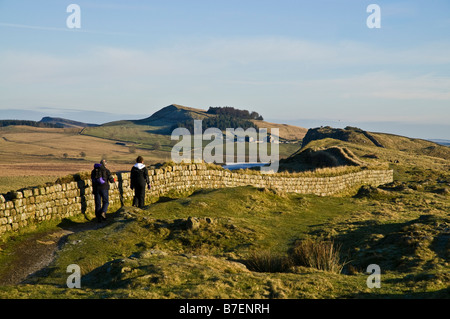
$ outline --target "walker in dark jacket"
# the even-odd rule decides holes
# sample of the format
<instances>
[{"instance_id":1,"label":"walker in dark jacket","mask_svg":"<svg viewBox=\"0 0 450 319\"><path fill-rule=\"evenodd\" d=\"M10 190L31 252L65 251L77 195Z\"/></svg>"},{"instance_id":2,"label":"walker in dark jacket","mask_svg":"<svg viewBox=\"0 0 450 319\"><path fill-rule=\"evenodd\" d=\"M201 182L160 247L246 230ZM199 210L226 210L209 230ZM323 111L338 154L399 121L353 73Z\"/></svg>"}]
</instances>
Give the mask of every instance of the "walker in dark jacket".
<instances>
[{"instance_id":1,"label":"walker in dark jacket","mask_svg":"<svg viewBox=\"0 0 450 319\"><path fill-rule=\"evenodd\" d=\"M93 193L95 201L95 213L96 217L99 222L106 219L106 214L108 209L109 203L109 191L110 187L109 183L115 182L110 171L106 167L106 161L102 160L100 164L95 164L93 169L91 173L91 177L93 189Z\"/></svg>"},{"instance_id":2,"label":"walker in dark jacket","mask_svg":"<svg viewBox=\"0 0 450 319\"><path fill-rule=\"evenodd\" d=\"M148 170L143 163L143 159L138 156L137 163L131 168L130 180L131 178L130 185L131 189L134 189L135 195L133 201L133 206L141 208L145 205L145 190L147 186L150 190L150 183L149 179Z\"/></svg>"}]
</instances>

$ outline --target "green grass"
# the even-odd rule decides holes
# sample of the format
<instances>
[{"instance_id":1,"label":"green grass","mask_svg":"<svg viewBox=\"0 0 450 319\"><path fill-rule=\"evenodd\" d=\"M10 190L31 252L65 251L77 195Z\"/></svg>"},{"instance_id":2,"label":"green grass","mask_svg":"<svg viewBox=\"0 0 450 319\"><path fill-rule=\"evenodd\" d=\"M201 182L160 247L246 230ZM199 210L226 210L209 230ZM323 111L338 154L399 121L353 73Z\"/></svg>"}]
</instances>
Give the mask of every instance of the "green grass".
<instances>
[{"instance_id":1,"label":"green grass","mask_svg":"<svg viewBox=\"0 0 450 319\"><path fill-rule=\"evenodd\" d=\"M153 147L156 142L160 143L161 147L160 152L168 154L169 158L173 147L178 141L172 141L170 128L165 126L158 126L140 125L125 121L109 125L105 125L97 127L92 127L84 129L82 134L85 135L123 142L130 143L141 149L153 150ZM297 143L287 144L279 144L279 153L281 159L287 157L296 151L301 147L301 142ZM245 152L248 157L248 153L249 143L245 143ZM203 141L203 147L212 142L210 141ZM224 141L224 153L226 150L226 144ZM192 141L192 147L195 145Z\"/></svg>"},{"instance_id":2,"label":"green grass","mask_svg":"<svg viewBox=\"0 0 450 319\"><path fill-rule=\"evenodd\" d=\"M442 195L424 191L405 192L397 189L379 198L327 198L305 195L276 194L267 189L241 188L197 191L189 196L167 198L151 205L145 210L125 207L118 211L113 223L103 228L70 235L66 244L44 276L37 278L33 285L0 288L0 298L11 298L218 298L361 298L447 297L446 285L449 268L444 231L450 224L448 198ZM339 263L349 262L341 273L302 266L282 264L300 239L331 240L340 245ZM369 263L378 263L382 268L382 290L367 289L365 269ZM67 277L66 266L75 263L82 268L82 289L77 291L64 288ZM258 257L260 263L272 262L268 268L252 268L250 262ZM404 240L417 231L421 235L410 243ZM433 217L420 217L432 208ZM422 246L415 246L423 236L427 238Z\"/></svg>"},{"instance_id":3,"label":"green grass","mask_svg":"<svg viewBox=\"0 0 450 319\"><path fill-rule=\"evenodd\" d=\"M153 150L154 143L159 142L161 146L161 151L170 152L174 144L169 135L159 134L155 133L155 130L158 131L157 127L145 125L138 125L131 123L124 123L121 125L110 125L86 128L83 132L83 135L91 136L130 143L131 143L139 148Z\"/></svg>"},{"instance_id":4,"label":"green grass","mask_svg":"<svg viewBox=\"0 0 450 319\"><path fill-rule=\"evenodd\" d=\"M426 155L419 156L398 150L391 150L326 139L310 143L311 147L346 146L360 158L369 153L377 156L364 158L370 165L388 164L395 172L395 183L377 188L367 187L356 196L320 197L311 195L287 194L250 187L244 187L215 190L200 190L186 194L167 194L143 210L125 206L114 214L114 220L106 227L70 235L54 262L33 284L4 287L0 287L0 298L307 298L449 298L450 248L448 230L450 226L450 204L448 186L450 182L449 163L443 159ZM312 243L311 248L327 242L334 242L333 255L323 255L338 268L325 268L314 263L294 262L299 243ZM82 270L82 290L66 289L66 266L76 263ZM379 264L382 270L381 289L369 289L366 284L368 264ZM0 266L9 260L5 252L11 253L15 246L6 240ZM23 234L13 238L17 242L27 233L23 229Z\"/></svg>"}]
</instances>

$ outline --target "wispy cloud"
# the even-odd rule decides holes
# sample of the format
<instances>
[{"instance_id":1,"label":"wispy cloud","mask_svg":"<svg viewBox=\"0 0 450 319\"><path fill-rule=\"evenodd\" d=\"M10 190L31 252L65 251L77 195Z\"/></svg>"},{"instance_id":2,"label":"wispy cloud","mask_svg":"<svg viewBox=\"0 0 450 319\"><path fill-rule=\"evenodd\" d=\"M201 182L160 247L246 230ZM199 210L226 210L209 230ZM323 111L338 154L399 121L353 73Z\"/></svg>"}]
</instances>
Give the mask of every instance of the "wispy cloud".
<instances>
[{"instance_id":1,"label":"wispy cloud","mask_svg":"<svg viewBox=\"0 0 450 319\"><path fill-rule=\"evenodd\" d=\"M0 22L0 27L18 28L23 29L41 30L50 31L73 31L67 28L58 28L50 27L36 26L20 24L16 24Z\"/></svg>"},{"instance_id":2,"label":"wispy cloud","mask_svg":"<svg viewBox=\"0 0 450 319\"><path fill-rule=\"evenodd\" d=\"M71 102L71 107L78 105L103 105L120 110L131 101L137 105L160 105L175 102L188 104L194 100L194 105L222 103L256 104L268 110L264 114L270 116L279 101L295 101L282 108L286 114L299 114L298 104L309 106L305 110L312 116L320 116L326 110L330 116L355 116L360 105L365 105L366 110L358 114L365 119L377 116L396 118L407 118L407 107L414 107L415 116L426 116L440 122L447 112L450 97L449 42L432 43L425 47L407 48L399 52L388 49L374 48L367 44L355 42L342 42L334 44L277 37L255 38L189 39L161 47L149 49L131 49L120 47L99 46L65 55L24 51L0 51L0 103L20 99L38 101L43 104L50 100L56 105ZM18 92L27 91L26 98Z\"/></svg>"},{"instance_id":3,"label":"wispy cloud","mask_svg":"<svg viewBox=\"0 0 450 319\"><path fill-rule=\"evenodd\" d=\"M16 24L10 23L0 22L0 27L26 29L42 31L46 31L67 32L73 32L86 33L102 35L111 35L116 36L120 35L125 36L131 36L134 34L119 32L112 32L92 30L81 28L77 29L63 28L52 27L40 26L20 24Z\"/></svg>"},{"instance_id":4,"label":"wispy cloud","mask_svg":"<svg viewBox=\"0 0 450 319\"><path fill-rule=\"evenodd\" d=\"M432 43L427 46L407 49L397 51L388 49L374 48L366 44L354 42L343 42L332 44L277 37L265 38L249 38L186 40L161 47L146 50L118 47L98 46L72 54L56 55L48 53L15 51L5 49L1 53L0 67L10 72L3 72L0 79L30 81L47 76L52 77L71 74L72 78L80 77L91 78L121 78L128 79L145 77L149 79L156 76L183 76L190 77L210 75L219 75L242 81L270 81L281 82L335 77L332 70L338 70L344 78L388 70L392 73L405 72L409 74L421 75L430 74L434 70L450 73L450 43ZM64 28L43 28L46 30L71 31Z\"/></svg>"}]
</instances>

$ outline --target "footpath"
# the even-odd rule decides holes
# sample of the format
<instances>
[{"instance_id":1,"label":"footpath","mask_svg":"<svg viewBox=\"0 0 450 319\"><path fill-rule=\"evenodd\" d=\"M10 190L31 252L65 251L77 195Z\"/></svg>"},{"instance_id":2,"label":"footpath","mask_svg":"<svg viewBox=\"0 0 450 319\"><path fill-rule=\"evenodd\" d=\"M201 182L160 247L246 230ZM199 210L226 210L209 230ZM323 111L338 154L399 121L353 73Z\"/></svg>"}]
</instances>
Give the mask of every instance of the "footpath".
<instances>
[{"instance_id":1,"label":"footpath","mask_svg":"<svg viewBox=\"0 0 450 319\"><path fill-rule=\"evenodd\" d=\"M56 252L62 247L69 235L79 232L96 229L109 225L108 221L99 224L95 219L91 221L66 227L58 227L52 230L30 236L14 248L14 251L10 253L10 260L7 265L8 271L0 275L0 286L26 284L34 277L38 275L42 271L51 264L55 257Z\"/></svg>"}]
</instances>

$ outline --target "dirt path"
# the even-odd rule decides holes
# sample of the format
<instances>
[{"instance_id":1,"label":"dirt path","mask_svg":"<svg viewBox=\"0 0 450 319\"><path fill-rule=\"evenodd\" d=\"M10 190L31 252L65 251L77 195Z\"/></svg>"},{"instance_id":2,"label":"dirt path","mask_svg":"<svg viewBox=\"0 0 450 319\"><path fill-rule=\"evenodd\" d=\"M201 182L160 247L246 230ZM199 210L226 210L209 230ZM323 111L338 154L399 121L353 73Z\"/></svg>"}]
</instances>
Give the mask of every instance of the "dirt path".
<instances>
[{"instance_id":1,"label":"dirt path","mask_svg":"<svg viewBox=\"0 0 450 319\"><path fill-rule=\"evenodd\" d=\"M95 221L91 221L83 224L67 227L63 229L59 228L48 232L34 235L28 238L18 245L11 254L11 260L8 264L8 271L0 275L0 286L11 285L17 285L25 282L36 273L44 269L53 261L55 254L63 245L68 235L78 232L95 229L109 224L108 222L100 224Z\"/></svg>"}]
</instances>

